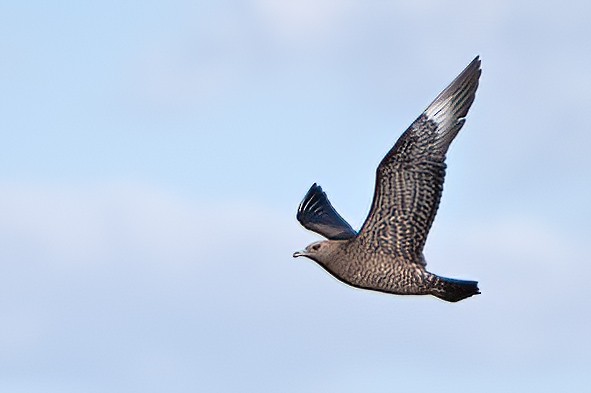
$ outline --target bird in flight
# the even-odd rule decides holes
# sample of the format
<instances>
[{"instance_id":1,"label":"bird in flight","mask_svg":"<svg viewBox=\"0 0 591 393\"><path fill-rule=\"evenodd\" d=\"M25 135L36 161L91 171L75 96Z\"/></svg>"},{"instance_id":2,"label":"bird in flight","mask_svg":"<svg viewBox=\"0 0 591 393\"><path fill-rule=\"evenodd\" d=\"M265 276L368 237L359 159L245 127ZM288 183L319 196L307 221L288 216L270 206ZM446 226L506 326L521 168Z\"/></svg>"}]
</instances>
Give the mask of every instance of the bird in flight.
<instances>
[{"instance_id":1,"label":"bird in flight","mask_svg":"<svg viewBox=\"0 0 591 393\"><path fill-rule=\"evenodd\" d=\"M427 236L436 215L442 193L446 168L445 159L448 148L464 124L466 115L474 100L481 72L478 56L435 99L402 135L380 163L377 169L375 188L371 209L361 229L357 232L343 219L333 207L320 186L313 184L300 204L297 213L297 219L304 227L329 239L310 244L304 250L293 253L294 257L304 256L316 262L336 278L354 287L401 295L432 295L449 302L456 302L480 293L477 282L442 277L427 271L423 250Z\"/></svg>"}]
</instances>

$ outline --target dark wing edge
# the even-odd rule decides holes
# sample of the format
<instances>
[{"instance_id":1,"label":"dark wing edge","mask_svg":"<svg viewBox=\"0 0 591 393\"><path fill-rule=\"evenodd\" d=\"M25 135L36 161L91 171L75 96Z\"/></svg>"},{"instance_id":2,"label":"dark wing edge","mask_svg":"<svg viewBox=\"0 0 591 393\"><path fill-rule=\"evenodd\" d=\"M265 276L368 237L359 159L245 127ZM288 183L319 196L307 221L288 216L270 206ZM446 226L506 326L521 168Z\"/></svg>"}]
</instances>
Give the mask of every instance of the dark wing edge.
<instances>
[{"instance_id":1,"label":"dark wing edge","mask_svg":"<svg viewBox=\"0 0 591 393\"><path fill-rule=\"evenodd\" d=\"M423 160L444 162L448 148L464 124L468 112L475 98L475 94L478 87L481 73L479 56L476 56L472 61L435 99L411 125L402 135L381 162L377 172L394 162L418 161Z\"/></svg>"},{"instance_id":2,"label":"dark wing edge","mask_svg":"<svg viewBox=\"0 0 591 393\"><path fill-rule=\"evenodd\" d=\"M428 120L432 121L437 125L436 136L433 147L439 150L443 150L443 155L463 125L468 112L475 98L475 94L479 84L479 80L481 73L480 67L481 63L479 56L476 56L470 64L452 81L448 87L444 89L426 109L423 114Z\"/></svg>"},{"instance_id":3,"label":"dark wing edge","mask_svg":"<svg viewBox=\"0 0 591 393\"><path fill-rule=\"evenodd\" d=\"M380 163L377 169L373 201L370 211L359 233L359 237L371 248L382 248L420 264L425 264L422 252L429 231L439 206L445 175L445 159L448 148L462 127L469 109L474 100L481 73L479 56L477 56L435 99L402 135Z\"/></svg>"},{"instance_id":4,"label":"dark wing edge","mask_svg":"<svg viewBox=\"0 0 591 393\"><path fill-rule=\"evenodd\" d=\"M321 187L314 183L306 194L299 206L296 217L302 226L323 236L331 240L343 240L350 239L358 235L353 229L337 212L331 204Z\"/></svg>"}]
</instances>

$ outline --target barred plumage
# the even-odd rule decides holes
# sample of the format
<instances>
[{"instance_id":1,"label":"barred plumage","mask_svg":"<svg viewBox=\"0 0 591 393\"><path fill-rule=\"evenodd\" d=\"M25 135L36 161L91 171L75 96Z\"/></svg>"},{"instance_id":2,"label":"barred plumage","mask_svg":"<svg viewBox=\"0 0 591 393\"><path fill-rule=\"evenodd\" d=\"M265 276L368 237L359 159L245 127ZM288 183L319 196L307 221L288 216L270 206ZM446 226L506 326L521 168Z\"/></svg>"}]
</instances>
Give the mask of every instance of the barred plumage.
<instances>
[{"instance_id":1,"label":"barred plumage","mask_svg":"<svg viewBox=\"0 0 591 393\"><path fill-rule=\"evenodd\" d=\"M449 146L463 125L469 109L474 100L480 77L480 61L477 56L460 74L425 110L402 135L378 166L372 207L360 231L356 233L346 221L337 213L320 187L314 184L300 205L297 218L303 226L325 236L330 240L311 244L303 251L293 255L310 257L340 280L357 287L397 294L429 294L454 302L479 293L477 282L452 279L440 277L425 270L426 263L422 253L428 234L435 217L442 193L446 167L445 160Z\"/></svg>"}]
</instances>

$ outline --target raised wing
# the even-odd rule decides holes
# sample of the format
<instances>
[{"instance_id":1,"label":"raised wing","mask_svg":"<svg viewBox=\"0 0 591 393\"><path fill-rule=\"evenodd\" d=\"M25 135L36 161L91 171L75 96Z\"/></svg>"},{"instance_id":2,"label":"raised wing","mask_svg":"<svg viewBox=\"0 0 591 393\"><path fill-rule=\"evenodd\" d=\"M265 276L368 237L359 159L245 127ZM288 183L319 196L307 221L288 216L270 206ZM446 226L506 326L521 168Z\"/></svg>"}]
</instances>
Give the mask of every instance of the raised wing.
<instances>
[{"instance_id":1,"label":"raised wing","mask_svg":"<svg viewBox=\"0 0 591 393\"><path fill-rule=\"evenodd\" d=\"M329 201L324 191L315 182L311 187L298 207L297 218L300 223L306 228L318 233L331 240L343 240L355 237L357 234L347 222L338 214Z\"/></svg>"},{"instance_id":2,"label":"raised wing","mask_svg":"<svg viewBox=\"0 0 591 393\"><path fill-rule=\"evenodd\" d=\"M378 166L374 196L370 212L359 234L359 240L371 249L401 257L407 261L418 263L423 260L422 251L429 231L437 211L442 193L446 166L444 162L449 146L465 122L464 118L474 100L480 77L480 61L477 56L466 68L426 109L403 134Z\"/></svg>"}]
</instances>

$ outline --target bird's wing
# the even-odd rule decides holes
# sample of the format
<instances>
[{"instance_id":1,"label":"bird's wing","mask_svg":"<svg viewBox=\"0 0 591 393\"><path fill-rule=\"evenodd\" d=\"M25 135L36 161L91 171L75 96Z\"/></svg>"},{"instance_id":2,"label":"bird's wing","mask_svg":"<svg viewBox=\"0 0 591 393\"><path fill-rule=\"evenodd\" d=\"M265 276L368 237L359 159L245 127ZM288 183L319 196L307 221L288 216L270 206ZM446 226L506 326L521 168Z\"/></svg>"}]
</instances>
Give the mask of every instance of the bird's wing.
<instances>
[{"instance_id":1,"label":"bird's wing","mask_svg":"<svg viewBox=\"0 0 591 393\"><path fill-rule=\"evenodd\" d=\"M338 214L329 201L325 192L323 192L322 188L314 183L311 187L298 207L297 216L297 220L306 228L318 233L331 240L343 240L355 237L357 234L347 222Z\"/></svg>"},{"instance_id":2,"label":"bird's wing","mask_svg":"<svg viewBox=\"0 0 591 393\"><path fill-rule=\"evenodd\" d=\"M474 100L480 77L480 61L477 56L466 68L427 108L402 135L378 166L374 196L370 212L357 238L371 249L401 257L407 261L418 262L423 259L422 252L428 233L436 214L442 193L446 166L444 162L448 148L463 125L469 109Z\"/></svg>"}]
</instances>

